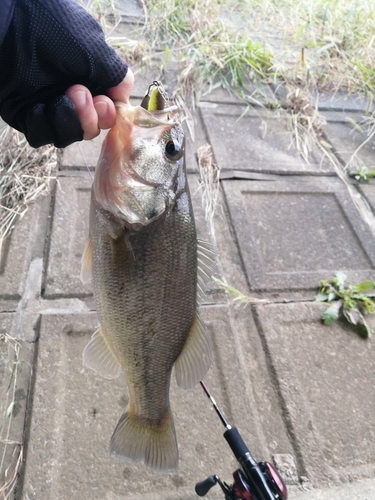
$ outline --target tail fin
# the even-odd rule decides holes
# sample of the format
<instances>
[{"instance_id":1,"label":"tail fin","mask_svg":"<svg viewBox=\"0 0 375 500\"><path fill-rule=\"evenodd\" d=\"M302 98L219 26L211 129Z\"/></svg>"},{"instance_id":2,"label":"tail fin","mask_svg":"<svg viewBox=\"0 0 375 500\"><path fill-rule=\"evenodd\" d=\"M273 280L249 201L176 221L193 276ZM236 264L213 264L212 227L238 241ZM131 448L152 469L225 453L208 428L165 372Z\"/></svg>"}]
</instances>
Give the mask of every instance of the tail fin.
<instances>
[{"instance_id":1,"label":"tail fin","mask_svg":"<svg viewBox=\"0 0 375 500\"><path fill-rule=\"evenodd\" d=\"M142 461L150 468L157 472L176 472L178 464L178 450L173 418L169 408L161 426L151 426L135 415L133 415L127 410L120 419L110 441L110 452L111 456L125 459L131 462L138 462Z\"/></svg>"}]
</instances>

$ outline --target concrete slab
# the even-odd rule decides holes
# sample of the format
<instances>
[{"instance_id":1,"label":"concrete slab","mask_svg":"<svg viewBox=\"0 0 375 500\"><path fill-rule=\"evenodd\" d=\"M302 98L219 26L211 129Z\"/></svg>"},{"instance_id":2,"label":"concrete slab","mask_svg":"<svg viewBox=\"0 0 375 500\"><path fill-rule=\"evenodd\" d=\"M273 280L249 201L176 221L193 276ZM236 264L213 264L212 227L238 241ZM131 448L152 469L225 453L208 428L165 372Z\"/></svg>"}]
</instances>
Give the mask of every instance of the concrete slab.
<instances>
[{"instance_id":1,"label":"concrete slab","mask_svg":"<svg viewBox=\"0 0 375 500\"><path fill-rule=\"evenodd\" d=\"M112 381L105 380L82 366L81 353L96 325L96 314L72 314L43 315L39 340L35 387L30 426L30 433L22 499L57 498L61 500L75 498L110 499L135 498L166 498L173 492L175 498L194 498L194 484L212 473L217 473L229 481L237 465L222 435L224 429L200 387L184 392L172 381L171 398L179 442L180 458L178 474L156 475L141 465L136 466L108 458L108 444L111 435L128 399L124 378ZM203 315L214 343L214 363L206 380L227 418L237 425L256 457L271 459L269 448L274 452L291 452L291 447L285 434L279 433L276 442L269 443L263 431L268 422L265 416L273 398L272 391L264 395L262 408L258 409L249 388L248 373L255 374L255 369L246 357L247 347L242 351L236 328L231 323L228 306L204 307ZM218 491L214 490L207 498L218 498ZM276 426L280 412L272 420ZM243 325L240 336L244 334Z\"/></svg>"},{"instance_id":2,"label":"concrete slab","mask_svg":"<svg viewBox=\"0 0 375 500\"><path fill-rule=\"evenodd\" d=\"M63 297L84 297L92 294L91 284L82 284L80 279L81 259L83 251L88 235L88 224L90 200L90 192L92 181L88 174L84 177L59 178L55 194L55 202L52 215L52 225L44 286L44 297L49 299Z\"/></svg>"},{"instance_id":3,"label":"concrete slab","mask_svg":"<svg viewBox=\"0 0 375 500\"><path fill-rule=\"evenodd\" d=\"M326 122L325 134L328 140L332 145L336 154L342 161L345 166L351 160L352 156L356 151L369 137L365 126L356 128L353 124L355 123L359 124L365 118L365 114L351 113L338 113L328 112L322 114L326 117L327 123ZM352 160L348 166L348 172L359 170L364 166L369 170L375 170L375 165L374 154L375 142L374 137L361 147L356 156Z\"/></svg>"},{"instance_id":4,"label":"concrete slab","mask_svg":"<svg viewBox=\"0 0 375 500\"><path fill-rule=\"evenodd\" d=\"M373 500L375 497L375 482L373 478L356 482L348 483L343 485L325 489L315 489L304 491L299 490L301 489L289 489L288 494L289 500L346 500L349 498L352 500Z\"/></svg>"},{"instance_id":5,"label":"concrete slab","mask_svg":"<svg viewBox=\"0 0 375 500\"><path fill-rule=\"evenodd\" d=\"M249 80L246 84L247 90L245 94L249 104L259 108L266 107L271 103L276 103L278 100L273 86L271 85L256 84ZM234 92L230 93L222 87L218 87L213 89L208 85L203 85L198 96L196 97L200 98L200 102L211 102L225 104L243 104L243 100L236 96Z\"/></svg>"},{"instance_id":6,"label":"concrete slab","mask_svg":"<svg viewBox=\"0 0 375 500\"><path fill-rule=\"evenodd\" d=\"M362 196L366 199L375 215L375 185L370 182L371 183L358 183L357 187Z\"/></svg>"},{"instance_id":7,"label":"concrete slab","mask_svg":"<svg viewBox=\"0 0 375 500\"><path fill-rule=\"evenodd\" d=\"M47 267L43 285L45 298L53 298L72 295L80 297L91 295L92 291L90 285L84 285L79 278L80 272L80 261L88 233L88 211L91 180L86 173L82 178L60 178L55 193L55 202L53 207L51 233L47 259Z\"/></svg>"},{"instance_id":8,"label":"concrete slab","mask_svg":"<svg viewBox=\"0 0 375 500\"><path fill-rule=\"evenodd\" d=\"M277 173L322 175L333 174L332 168L318 151L313 151L311 157L311 163L307 164L297 153L292 143L291 131L288 122L287 116L272 111L250 108L242 118L239 117L246 111L246 106L226 105L202 102L200 108L207 133L215 155L216 161L223 171L232 169L268 173Z\"/></svg>"},{"instance_id":9,"label":"concrete slab","mask_svg":"<svg viewBox=\"0 0 375 500\"><path fill-rule=\"evenodd\" d=\"M44 283L44 298L51 299L66 297L75 297L84 298L92 295L91 283L83 284L80 279L81 261L82 253L88 236L89 224L90 193L92 181L90 177L82 172L78 177L60 177L55 195L55 203L52 218L52 227L48 257L48 263ZM197 175L189 174L189 184L191 192L198 235L199 239L210 242L214 245L210 230L205 217L201 199L201 192ZM213 284L206 298L208 302L226 300L223 293L217 285Z\"/></svg>"},{"instance_id":10,"label":"concrete slab","mask_svg":"<svg viewBox=\"0 0 375 500\"><path fill-rule=\"evenodd\" d=\"M25 447L24 434L24 429L26 408L28 403L34 353L34 344L17 340L12 336L15 322L15 314L3 313L0 317L0 454L1 458L0 475L0 483L4 496L9 493L22 467Z\"/></svg>"},{"instance_id":11,"label":"concrete slab","mask_svg":"<svg viewBox=\"0 0 375 500\"><path fill-rule=\"evenodd\" d=\"M369 106L369 102L365 94L350 94L343 90L338 90L333 93L326 91L321 91L316 95L313 96L313 105L318 106L320 111L328 110L332 110L350 112L350 111L365 112Z\"/></svg>"},{"instance_id":12,"label":"concrete slab","mask_svg":"<svg viewBox=\"0 0 375 500\"><path fill-rule=\"evenodd\" d=\"M122 22L126 22L127 23L136 21L142 23L145 21L145 15L143 10L140 4L137 0L119 0L117 5L118 11L122 18Z\"/></svg>"},{"instance_id":13,"label":"concrete slab","mask_svg":"<svg viewBox=\"0 0 375 500\"><path fill-rule=\"evenodd\" d=\"M108 131L102 131L100 135L96 138L88 141L77 142L67 147L63 151L63 156L60 165L60 170L73 169L87 170L88 169L95 169L100 153L102 143Z\"/></svg>"},{"instance_id":14,"label":"concrete slab","mask_svg":"<svg viewBox=\"0 0 375 500\"><path fill-rule=\"evenodd\" d=\"M374 278L375 252L375 243L374 238L360 217L351 200L344 185L339 179L291 178L278 181L222 181L230 216L251 290L261 291L313 289L317 287L320 279L329 279L339 270L343 270L348 276L351 282Z\"/></svg>"},{"instance_id":15,"label":"concrete slab","mask_svg":"<svg viewBox=\"0 0 375 500\"><path fill-rule=\"evenodd\" d=\"M315 487L351 482L364 478L374 477L375 467L375 420L372 402L375 396L373 380L375 373L374 341L360 339L346 324L334 323L327 327L320 322L320 315L326 306L316 303L297 303L256 306L256 317L264 342L264 347L269 356L270 367L278 387L280 399L298 457L299 467ZM375 326L374 318L368 317L371 327Z\"/></svg>"},{"instance_id":16,"label":"concrete slab","mask_svg":"<svg viewBox=\"0 0 375 500\"><path fill-rule=\"evenodd\" d=\"M29 209L23 217L16 220L14 228L3 244L0 259L0 299L13 299L18 300L22 296L29 265L32 258L38 257L43 255L44 248L48 224L48 214L50 201L50 197L40 197L36 202L29 205Z\"/></svg>"}]
</instances>

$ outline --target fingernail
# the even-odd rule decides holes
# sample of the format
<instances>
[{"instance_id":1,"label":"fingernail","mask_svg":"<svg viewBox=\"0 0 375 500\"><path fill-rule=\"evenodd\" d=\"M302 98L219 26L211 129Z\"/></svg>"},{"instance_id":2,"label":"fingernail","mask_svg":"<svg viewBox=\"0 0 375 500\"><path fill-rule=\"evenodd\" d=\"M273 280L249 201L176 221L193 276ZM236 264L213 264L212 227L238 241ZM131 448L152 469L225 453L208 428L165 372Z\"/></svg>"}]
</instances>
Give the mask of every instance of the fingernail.
<instances>
[{"instance_id":1,"label":"fingernail","mask_svg":"<svg viewBox=\"0 0 375 500\"><path fill-rule=\"evenodd\" d=\"M86 106L87 102L87 97L86 92L82 91L77 91L72 94L71 99L73 98L74 106L77 108L82 108Z\"/></svg>"},{"instance_id":2,"label":"fingernail","mask_svg":"<svg viewBox=\"0 0 375 500\"><path fill-rule=\"evenodd\" d=\"M98 101L100 102L95 102L95 108L99 118L105 118L108 113L108 103L103 101Z\"/></svg>"}]
</instances>

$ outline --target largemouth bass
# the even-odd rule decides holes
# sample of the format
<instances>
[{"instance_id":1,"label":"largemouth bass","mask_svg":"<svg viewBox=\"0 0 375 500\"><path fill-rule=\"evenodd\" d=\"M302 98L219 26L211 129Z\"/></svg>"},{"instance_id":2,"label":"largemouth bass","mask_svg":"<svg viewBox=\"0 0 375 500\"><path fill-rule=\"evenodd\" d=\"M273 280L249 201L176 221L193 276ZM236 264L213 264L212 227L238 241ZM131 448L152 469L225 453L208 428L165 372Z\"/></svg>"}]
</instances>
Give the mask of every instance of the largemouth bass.
<instances>
[{"instance_id":1,"label":"largemouth bass","mask_svg":"<svg viewBox=\"0 0 375 500\"><path fill-rule=\"evenodd\" d=\"M178 448L169 399L171 373L174 365L178 386L189 389L203 379L211 363L210 341L199 315L199 302L210 274L211 252L207 245L198 243L187 180L184 155L184 134L175 108L171 105L159 82L154 82L139 107L117 102L117 120L104 141L95 174L91 196L89 236L82 260L82 280L87 281L91 276L100 328L93 336L83 353L84 363L106 378L115 378L123 372L126 378L130 397L127 409L120 419L110 441L110 454L135 462L142 461L155 471L176 471L178 463Z\"/></svg>"}]
</instances>

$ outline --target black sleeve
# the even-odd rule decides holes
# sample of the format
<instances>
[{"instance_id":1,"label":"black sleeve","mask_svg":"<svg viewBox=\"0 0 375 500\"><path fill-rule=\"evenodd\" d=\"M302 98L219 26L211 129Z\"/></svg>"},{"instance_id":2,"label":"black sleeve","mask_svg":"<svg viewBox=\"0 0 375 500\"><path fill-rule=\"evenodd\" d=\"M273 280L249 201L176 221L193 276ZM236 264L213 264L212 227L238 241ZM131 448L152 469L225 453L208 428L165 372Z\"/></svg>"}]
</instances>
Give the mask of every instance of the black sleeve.
<instances>
[{"instance_id":1,"label":"black sleeve","mask_svg":"<svg viewBox=\"0 0 375 500\"><path fill-rule=\"evenodd\" d=\"M2 44L4 37L9 25L12 16L14 4L15 0L0 0L0 45Z\"/></svg>"},{"instance_id":2,"label":"black sleeve","mask_svg":"<svg viewBox=\"0 0 375 500\"><path fill-rule=\"evenodd\" d=\"M127 73L127 66L114 50L106 44L103 32L97 22L73 0L16 0L11 21L0 48L0 114L6 122L24 134L31 145L37 147L52 142L58 147L64 147L75 141L83 139L83 133L73 105L64 92L73 84L81 84L89 88L93 95L106 94L107 89L120 83Z\"/></svg>"}]
</instances>

